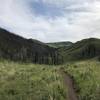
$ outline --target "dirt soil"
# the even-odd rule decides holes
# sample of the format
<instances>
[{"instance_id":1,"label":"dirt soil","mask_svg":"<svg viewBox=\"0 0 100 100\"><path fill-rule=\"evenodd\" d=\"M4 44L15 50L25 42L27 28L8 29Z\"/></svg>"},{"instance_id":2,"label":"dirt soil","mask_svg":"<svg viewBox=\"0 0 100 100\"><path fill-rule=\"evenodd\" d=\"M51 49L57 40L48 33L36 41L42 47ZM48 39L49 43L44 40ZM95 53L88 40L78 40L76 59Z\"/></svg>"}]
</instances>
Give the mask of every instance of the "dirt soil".
<instances>
[{"instance_id":1,"label":"dirt soil","mask_svg":"<svg viewBox=\"0 0 100 100\"><path fill-rule=\"evenodd\" d=\"M64 83L68 92L66 93L68 94L66 94L68 98L65 99L67 100L78 100L77 94L74 88L75 86L74 82L73 81L73 80L69 74L65 73L63 69L60 69L60 73L62 74L64 81Z\"/></svg>"}]
</instances>

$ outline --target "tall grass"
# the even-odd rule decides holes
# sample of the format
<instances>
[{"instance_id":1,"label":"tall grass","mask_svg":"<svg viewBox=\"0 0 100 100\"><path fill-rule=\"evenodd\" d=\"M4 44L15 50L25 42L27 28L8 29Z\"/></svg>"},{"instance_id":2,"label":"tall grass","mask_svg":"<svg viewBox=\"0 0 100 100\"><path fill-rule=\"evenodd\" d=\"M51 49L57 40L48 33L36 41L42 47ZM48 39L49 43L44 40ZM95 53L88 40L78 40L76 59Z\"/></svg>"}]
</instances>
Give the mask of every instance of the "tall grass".
<instances>
[{"instance_id":1,"label":"tall grass","mask_svg":"<svg viewBox=\"0 0 100 100\"><path fill-rule=\"evenodd\" d=\"M58 73L57 68L56 68L53 66L42 65L26 64L17 63L6 61L1 61L0 64L0 100L65 100L66 96L66 92L61 75Z\"/></svg>"},{"instance_id":2,"label":"tall grass","mask_svg":"<svg viewBox=\"0 0 100 100\"><path fill-rule=\"evenodd\" d=\"M82 62L77 62L72 64L68 64L64 66L66 72L70 74L73 78L76 85L76 87L75 87L79 97L79 100L100 100L100 62L92 61L93 62L89 61L86 61Z\"/></svg>"}]
</instances>

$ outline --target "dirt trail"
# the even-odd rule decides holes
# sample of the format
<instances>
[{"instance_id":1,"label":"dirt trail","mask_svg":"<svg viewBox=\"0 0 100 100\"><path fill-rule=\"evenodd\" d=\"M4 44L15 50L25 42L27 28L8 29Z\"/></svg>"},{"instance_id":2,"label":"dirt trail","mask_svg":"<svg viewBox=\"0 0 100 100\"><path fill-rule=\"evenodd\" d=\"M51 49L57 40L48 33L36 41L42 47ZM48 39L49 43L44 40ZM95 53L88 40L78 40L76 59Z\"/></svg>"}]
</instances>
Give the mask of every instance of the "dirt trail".
<instances>
[{"instance_id":1,"label":"dirt trail","mask_svg":"<svg viewBox=\"0 0 100 100\"><path fill-rule=\"evenodd\" d=\"M64 79L64 85L65 83L67 90L68 88L67 98L68 96L67 100L78 100L77 95L74 88L74 84L72 78L71 79L70 75L66 74L68 73L65 73L63 69L60 69L60 73L61 73Z\"/></svg>"}]
</instances>

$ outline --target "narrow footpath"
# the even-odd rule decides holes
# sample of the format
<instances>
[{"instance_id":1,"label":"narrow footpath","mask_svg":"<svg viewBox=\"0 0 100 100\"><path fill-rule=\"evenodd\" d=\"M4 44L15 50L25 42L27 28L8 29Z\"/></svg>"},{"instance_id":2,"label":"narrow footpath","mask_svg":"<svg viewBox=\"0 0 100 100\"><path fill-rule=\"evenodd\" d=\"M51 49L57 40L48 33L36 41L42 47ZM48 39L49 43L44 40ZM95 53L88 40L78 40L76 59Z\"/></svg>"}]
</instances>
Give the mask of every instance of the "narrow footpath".
<instances>
[{"instance_id":1,"label":"narrow footpath","mask_svg":"<svg viewBox=\"0 0 100 100\"><path fill-rule=\"evenodd\" d=\"M66 94L68 98L65 99L67 100L78 100L78 98L74 88L74 84L73 80L70 75L66 74L68 73L65 73L63 69L60 69L60 73L62 74L64 81L64 85L65 83L67 90L68 88L68 93Z\"/></svg>"}]
</instances>

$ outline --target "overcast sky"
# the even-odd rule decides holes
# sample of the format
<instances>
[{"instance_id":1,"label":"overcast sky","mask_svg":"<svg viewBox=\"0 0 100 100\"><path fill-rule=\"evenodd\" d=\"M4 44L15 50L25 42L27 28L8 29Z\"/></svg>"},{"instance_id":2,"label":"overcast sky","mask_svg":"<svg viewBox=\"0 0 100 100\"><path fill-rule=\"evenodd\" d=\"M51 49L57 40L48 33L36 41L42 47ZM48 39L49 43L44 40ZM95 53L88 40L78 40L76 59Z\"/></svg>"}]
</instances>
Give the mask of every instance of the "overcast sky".
<instances>
[{"instance_id":1,"label":"overcast sky","mask_svg":"<svg viewBox=\"0 0 100 100\"><path fill-rule=\"evenodd\" d=\"M73 42L84 38L95 37L100 38L100 0L0 0L0 27L4 28L8 30L24 37L29 38L37 39L44 42L66 41L73 41Z\"/></svg>"}]
</instances>

